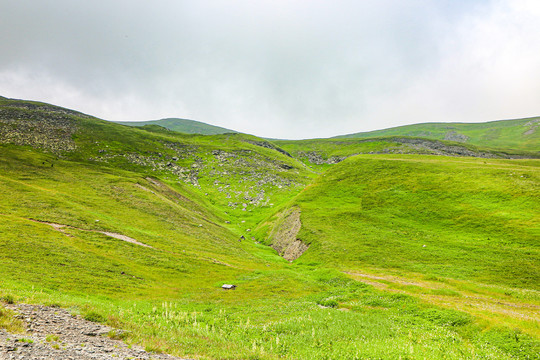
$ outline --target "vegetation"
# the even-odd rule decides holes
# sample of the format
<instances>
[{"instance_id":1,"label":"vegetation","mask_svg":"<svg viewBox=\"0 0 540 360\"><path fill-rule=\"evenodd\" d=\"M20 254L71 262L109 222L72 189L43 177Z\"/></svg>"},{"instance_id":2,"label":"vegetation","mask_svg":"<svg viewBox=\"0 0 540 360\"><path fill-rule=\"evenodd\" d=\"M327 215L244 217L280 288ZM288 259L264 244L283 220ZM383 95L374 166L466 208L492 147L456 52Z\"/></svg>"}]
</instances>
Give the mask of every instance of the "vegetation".
<instances>
[{"instance_id":1,"label":"vegetation","mask_svg":"<svg viewBox=\"0 0 540 360\"><path fill-rule=\"evenodd\" d=\"M312 245L302 260L309 263L315 261L346 270L369 267L399 269L431 275L540 290L540 220L540 203L538 199L540 179L540 160L488 160L484 159L407 156L356 156L334 166L297 197L293 203L302 209L302 229L298 237Z\"/></svg>"},{"instance_id":2,"label":"vegetation","mask_svg":"<svg viewBox=\"0 0 540 360\"><path fill-rule=\"evenodd\" d=\"M528 150L537 152L540 151L540 117L497 121L481 123L427 123L402 126L381 130L340 136L337 138L368 138L386 136L407 136L420 137L432 139L460 141L476 145L495 149Z\"/></svg>"},{"instance_id":3,"label":"vegetation","mask_svg":"<svg viewBox=\"0 0 540 360\"><path fill-rule=\"evenodd\" d=\"M14 313L4 307L5 306L0 305L0 329L3 329L11 333L24 333L25 328L21 320L16 318Z\"/></svg>"},{"instance_id":4,"label":"vegetation","mask_svg":"<svg viewBox=\"0 0 540 360\"><path fill-rule=\"evenodd\" d=\"M389 140L345 140L348 148L332 140L301 142L271 142L244 134L207 136L179 134L156 127L130 128L45 104L0 99L0 193L0 297L6 302L38 303L66 307L88 319L123 329L108 336L143 345L146 349L200 359L533 359L539 354L539 218L540 161L431 156L415 154L359 155L333 162L314 163L298 154L318 151L328 158L393 148L415 153L417 149ZM282 259L269 245L267 238L283 210L300 207L302 227L297 237L311 247L293 263ZM11 312L1 307L0 324L15 322ZM222 290L224 283L237 285L236 290Z\"/></svg>"},{"instance_id":5,"label":"vegetation","mask_svg":"<svg viewBox=\"0 0 540 360\"><path fill-rule=\"evenodd\" d=\"M236 131L220 127L207 124L193 120L173 118L164 119L149 121L119 121L115 123L131 126L159 126L174 131L182 133L190 134L215 135L229 133L236 133Z\"/></svg>"}]
</instances>

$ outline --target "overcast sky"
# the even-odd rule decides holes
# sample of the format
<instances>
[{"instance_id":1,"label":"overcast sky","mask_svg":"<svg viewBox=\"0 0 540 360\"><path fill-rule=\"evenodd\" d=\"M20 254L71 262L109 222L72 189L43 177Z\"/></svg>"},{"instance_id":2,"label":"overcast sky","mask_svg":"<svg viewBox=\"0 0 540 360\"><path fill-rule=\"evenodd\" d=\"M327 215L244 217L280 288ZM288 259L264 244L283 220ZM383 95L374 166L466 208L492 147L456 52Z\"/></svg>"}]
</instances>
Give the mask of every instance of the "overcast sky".
<instances>
[{"instance_id":1,"label":"overcast sky","mask_svg":"<svg viewBox=\"0 0 540 360\"><path fill-rule=\"evenodd\" d=\"M414 123L440 121L478 122L540 115L540 0L227 0L96 0L92 1L72 0L5 1L0 4L0 96L38 100L74 109L109 120L146 120L170 117L188 118L265 137L290 138L324 137Z\"/></svg>"}]
</instances>

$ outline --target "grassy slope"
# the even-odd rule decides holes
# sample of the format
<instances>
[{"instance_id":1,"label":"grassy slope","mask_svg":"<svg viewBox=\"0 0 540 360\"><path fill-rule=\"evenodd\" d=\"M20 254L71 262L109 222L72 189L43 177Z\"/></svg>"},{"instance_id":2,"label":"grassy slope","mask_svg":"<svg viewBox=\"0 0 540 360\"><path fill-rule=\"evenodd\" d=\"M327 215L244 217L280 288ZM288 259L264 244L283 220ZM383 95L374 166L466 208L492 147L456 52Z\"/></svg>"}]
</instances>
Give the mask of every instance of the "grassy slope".
<instances>
[{"instance_id":1,"label":"grassy slope","mask_svg":"<svg viewBox=\"0 0 540 360\"><path fill-rule=\"evenodd\" d=\"M136 126L157 125L173 131L190 134L215 135L229 133L236 133L236 131L192 120L175 118L164 119L149 121L118 121L115 123L131 126Z\"/></svg>"},{"instance_id":2,"label":"grassy slope","mask_svg":"<svg viewBox=\"0 0 540 360\"><path fill-rule=\"evenodd\" d=\"M136 171L145 175L159 177L169 183L189 188L197 200L212 208L234 224L245 220L244 230L250 228L265 214L272 211L272 207L289 198L291 193L299 192L314 176L302 163L273 149L253 144L265 142L253 136L240 134L229 134L209 136L183 134L167 131L161 128L132 128L89 117L82 117L75 113L64 114L64 109L41 103L8 100L0 102L0 110L11 119L30 119L35 125L30 125L30 131L41 133L58 142L64 142L63 138L53 139L57 133L61 134L66 129L57 129L53 123L52 129L40 129L39 123L60 120L68 123L77 130L73 133L75 151L51 151L62 158ZM36 146L49 150L38 141ZM260 201L254 201L259 196Z\"/></svg>"},{"instance_id":3,"label":"grassy slope","mask_svg":"<svg viewBox=\"0 0 540 360\"><path fill-rule=\"evenodd\" d=\"M308 258L317 250L315 245L295 264L287 263L266 246L250 241L237 242L240 234L252 236L247 230L284 205L313 179L313 174L299 162L271 149L255 145L260 139L242 135L224 135L213 137L179 135L156 129L135 129L75 115L77 149L71 152L39 151L26 146L0 145L0 298L12 296L19 301L59 304L85 314L96 312L103 315L108 323L131 330L130 341L142 342L148 349L164 350L185 356L209 359L252 359L451 358L506 358L531 356L537 352L537 343L524 332L535 335L525 324L495 329L482 318L428 304L416 296L382 291L349 278L332 268L332 258L324 255ZM44 105L46 109L10 109L18 118L45 121L51 116L51 109ZM154 248L145 248L87 230L105 230L127 235ZM169 161L197 176L198 186L170 171ZM266 201L256 205L249 202L253 190L264 191ZM71 225L64 233L31 219ZM240 286L233 292L223 291L218 287L226 281ZM246 201L247 206L230 207L230 202ZM338 207L342 199L332 199Z\"/></svg>"},{"instance_id":4,"label":"grassy slope","mask_svg":"<svg viewBox=\"0 0 540 360\"><path fill-rule=\"evenodd\" d=\"M232 266L222 266L220 261L236 266L253 263L255 259L237 243L235 235L217 223L218 219L203 208L186 200L174 198L136 173L56 160L54 168L48 165L52 159L50 155L2 147L0 190L3 201L0 207L2 233L11 235L4 237L1 251L4 279L23 280L61 290L76 288L83 293L96 291L117 296L138 294L144 295L151 291L153 296L170 295L191 284L193 271L202 266L217 280L237 272ZM145 248L92 232L77 229L117 232L132 237L157 249ZM44 221L68 225L78 228L65 230L69 237L48 225L31 220ZM174 277L168 278L168 273L175 273ZM43 278L43 272L51 275Z\"/></svg>"},{"instance_id":5,"label":"grassy slope","mask_svg":"<svg viewBox=\"0 0 540 360\"><path fill-rule=\"evenodd\" d=\"M301 261L319 261L344 269L368 267L401 269L433 275L540 290L540 242L539 201L540 163L537 159L520 161L410 156L370 156L359 156L346 160L328 171L299 195L293 202L301 207L303 227L299 237L313 245Z\"/></svg>"},{"instance_id":6,"label":"grassy slope","mask_svg":"<svg viewBox=\"0 0 540 360\"><path fill-rule=\"evenodd\" d=\"M11 146L2 146L0 188L2 193L0 251L1 294L14 294L18 301L50 303L71 307L85 314L103 314L108 323L133 331L129 341L141 341L150 350L163 350L191 357L230 359L295 359L352 358L395 358L400 356L414 358L471 358L474 351L490 358L504 358L513 353L534 351L534 343L525 335L514 332L491 331L477 338L479 324L465 314L424 305L413 297L383 293L361 283L349 280L335 271L313 266L289 265L266 247L250 242L239 243L235 234L211 220L220 221L203 207L180 201L145 179L143 173L56 159L50 155ZM64 235L48 225L28 219L56 222L88 230L105 230L126 234L155 248L148 249L89 231L66 229ZM235 292L223 292L218 286L230 281L240 286ZM520 343L505 349L506 338L520 337ZM338 303L348 311L333 310Z\"/></svg>"},{"instance_id":7,"label":"grassy slope","mask_svg":"<svg viewBox=\"0 0 540 360\"><path fill-rule=\"evenodd\" d=\"M394 293L413 295L428 303L463 311L488 322L493 326L509 326L539 336L538 319L540 271L540 204L539 200L540 160L497 160L406 155L362 155L350 158L329 169L285 207L298 206L301 210L302 228L298 236L311 247L295 262L299 265L320 266L340 269L357 280ZM258 236L265 237L278 219L279 210L275 216L257 228ZM341 306L352 306L345 301Z\"/></svg>"},{"instance_id":8,"label":"grassy slope","mask_svg":"<svg viewBox=\"0 0 540 360\"><path fill-rule=\"evenodd\" d=\"M412 136L429 138L434 139L444 139L449 132L455 132L469 137L468 143L480 146L499 149L526 150L540 152L540 136L539 117L522 119L495 121L483 123L431 123L408 125L387 129L368 132L351 134L342 136L339 138L365 138L387 136ZM536 129L528 134L528 132L534 128Z\"/></svg>"},{"instance_id":9,"label":"grassy slope","mask_svg":"<svg viewBox=\"0 0 540 360\"><path fill-rule=\"evenodd\" d=\"M331 165L351 156L361 154L402 154L435 155L464 156L512 158L540 158L540 153L532 151L505 149L507 150L491 149L470 144L441 140L435 140L402 136L387 136L362 139L351 138L329 139L294 140L275 140L275 144L288 152L308 166L320 172L328 169Z\"/></svg>"}]
</instances>

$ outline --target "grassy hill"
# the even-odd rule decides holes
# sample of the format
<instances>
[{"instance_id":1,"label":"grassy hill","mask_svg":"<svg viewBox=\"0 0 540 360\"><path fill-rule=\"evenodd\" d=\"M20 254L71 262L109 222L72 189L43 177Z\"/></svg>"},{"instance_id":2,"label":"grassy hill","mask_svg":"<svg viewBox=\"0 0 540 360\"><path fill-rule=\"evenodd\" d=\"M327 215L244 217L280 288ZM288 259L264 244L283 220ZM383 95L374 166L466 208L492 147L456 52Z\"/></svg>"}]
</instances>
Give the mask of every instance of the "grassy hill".
<instances>
[{"instance_id":1,"label":"grassy hill","mask_svg":"<svg viewBox=\"0 0 540 360\"><path fill-rule=\"evenodd\" d=\"M128 127L43 103L0 99L0 299L62 306L85 317L129 330L126 341L143 344L148 350L163 351L196 359L461 359L474 358L497 359L534 358L539 351L538 306L538 211L539 161L458 157L456 151L495 156L507 155L469 145L442 142L444 146L387 139L314 142L271 142L244 134L199 135L175 133L156 126ZM288 262L274 249L279 241L298 259ZM10 321L0 304L0 327ZM391 148L407 154L375 155L368 152L389 152ZM224 282L238 285L234 292L220 289ZM417 154L447 151L452 157Z\"/></svg>"},{"instance_id":2,"label":"grassy hill","mask_svg":"<svg viewBox=\"0 0 540 360\"><path fill-rule=\"evenodd\" d=\"M538 152L540 151L540 117L495 121L480 123L426 123L402 126L381 130L339 136L336 138L365 138L389 136L408 136L462 142L489 148L496 149L524 150Z\"/></svg>"},{"instance_id":3,"label":"grassy hill","mask_svg":"<svg viewBox=\"0 0 540 360\"><path fill-rule=\"evenodd\" d=\"M237 133L236 131L216 126L193 120L176 118L169 118L165 119L148 121L118 121L115 123L131 126L142 126L155 125L163 127L173 131L189 134L216 135L230 133Z\"/></svg>"},{"instance_id":4,"label":"grassy hill","mask_svg":"<svg viewBox=\"0 0 540 360\"><path fill-rule=\"evenodd\" d=\"M444 140L437 140L425 138L400 136L388 136L363 139L323 139L301 140L275 140L274 144L286 151L309 167L325 170L351 156L363 154L373 155L378 154L403 154L426 155L437 155L467 157L515 159L526 158L540 158L540 153L531 151L499 149L489 149L473 145Z\"/></svg>"},{"instance_id":5,"label":"grassy hill","mask_svg":"<svg viewBox=\"0 0 540 360\"><path fill-rule=\"evenodd\" d=\"M392 268L434 276L461 279L540 290L540 218L539 186L540 180L540 160L504 160L394 155L381 156L355 156L332 167L294 199L292 205L301 208L302 227L298 237L312 246L300 259L308 263L319 262L345 270L360 268Z\"/></svg>"}]
</instances>

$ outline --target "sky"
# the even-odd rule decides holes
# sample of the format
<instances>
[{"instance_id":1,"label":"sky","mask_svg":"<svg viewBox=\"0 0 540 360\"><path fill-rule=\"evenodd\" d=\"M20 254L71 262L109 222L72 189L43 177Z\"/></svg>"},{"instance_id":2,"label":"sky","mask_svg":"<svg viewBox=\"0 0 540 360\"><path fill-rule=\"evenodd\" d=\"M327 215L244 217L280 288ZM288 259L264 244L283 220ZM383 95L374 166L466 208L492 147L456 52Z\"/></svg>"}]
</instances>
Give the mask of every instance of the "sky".
<instances>
[{"instance_id":1,"label":"sky","mask_svg":"<svg viewBox=\"0 0 540 360\"><path fill-rule=\"evenodd\" d=\"M41 101L73 109L108 120L152 120L171 117L187 118L259 136L288 139L327 137L422 122L476 122L527 117L540 115L540 0L331 0L97 0L91 1L73 0L5 1L0 6L0 96Z\"/></svg>"}]
</instances>

